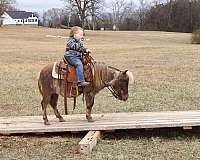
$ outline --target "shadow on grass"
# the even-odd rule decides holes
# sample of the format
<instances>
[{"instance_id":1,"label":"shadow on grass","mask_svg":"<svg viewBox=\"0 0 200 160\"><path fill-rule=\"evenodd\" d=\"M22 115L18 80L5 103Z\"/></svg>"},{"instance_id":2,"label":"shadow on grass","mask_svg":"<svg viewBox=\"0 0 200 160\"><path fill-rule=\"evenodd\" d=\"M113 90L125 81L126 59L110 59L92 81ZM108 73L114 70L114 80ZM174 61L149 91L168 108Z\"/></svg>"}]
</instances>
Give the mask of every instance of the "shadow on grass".
<instances>
[{"instance_id":1,"label":"shadow on grass","mask_svg":"<svg viewBox=\"0 0 200 160\"><path fill-rule=\"evenodd\" d=\"M136 139L158 137L164 139L172 139L183 140L187 138L188 139L196 138L200 138L200 127L194 127L190 130L183 130L183 128L179 128L181 127L177 128L161 128L149 130L141 129L137 129L121 130L117 130L114 132L109 133L107 132L104 134L103 139L107 140L110 139L108 140L116 139L114 140L129 139Z\"/></svg>"},{"instance_id":2,"label":"shadow on grass","mask_svg":"<svg viewBox=\"0 0 200 160\"><path fill-rule=\"evenodd\" d=\"M88 133L86 132L49 132L49 133L47 132L45 133L28 133L24 134L20 133L10 134L6 135L8 134L2 135L4 134L0 134L0 139L12 137L30 138L51 138L55 137L66 138L81 138L86 134Z\"/></svg>"},{"instance_id":3,"label":"shadow on grass","mask_svg":"<svg viewBox=\"0 0 200 160\"><path fill-rule=\"evenodd\" d=\"M103 133L102 139L106 140L110 139L108 140L116 139L114 140L129 139L148 138L154 137L158 137L166 139L176 139L181 140L187 138L187 139L194 138L200 138L200 127L193 127L192 129L188 130L184 130L183 128L179 127L177 128L161 128L149 130L141 129L134 129L120 130L106 131L102 131ZM65 132L45 133L35 133L21 134L1 135L0 134L0 139L16 137L18 136L24 138L49 138L54 137L67 138L73 138L82 139L87 133L87 131L82 131L84 132Z\"/></svg>"}]
</instances>

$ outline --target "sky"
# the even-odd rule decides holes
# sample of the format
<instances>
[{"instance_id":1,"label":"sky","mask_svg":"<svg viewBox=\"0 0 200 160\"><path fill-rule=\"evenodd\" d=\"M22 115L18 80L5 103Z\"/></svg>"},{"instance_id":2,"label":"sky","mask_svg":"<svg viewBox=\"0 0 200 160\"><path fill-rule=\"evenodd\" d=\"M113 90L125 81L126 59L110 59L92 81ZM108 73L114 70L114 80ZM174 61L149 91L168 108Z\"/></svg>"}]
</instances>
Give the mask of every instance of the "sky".
<instances>
[{"instance_id":1,"label":"sky","mask_svg":"<svg viewBox=\"0 0 200 160\"><path fill-rule=\"evenodd\" d=\"M25 11L38 12L41 16L43 12L46 11L51 8L63 8L64 6L64 5L63 1L59 0L16 0L17 2L17 3L16 7L21 10Z\"/></svg>"},{"instance_id":2,"label":"sky","mask_svg":"<svg viewBox=\"0 0 200 160\"><path fill-rule=\"evenodd\" d=\"M62 8L64 7L64 3L63 0L16 0L17 2L16 8L20 10L26 11L35 12L39 13L40 16L42 16L44 11L47 11L48 9L55 8ZM105 2L108 2L113 0L105 0ZM148 1L153 1L151 0L145 0ZM138 1L133 1L136 2Z\"/></svg>"}]
</instances>

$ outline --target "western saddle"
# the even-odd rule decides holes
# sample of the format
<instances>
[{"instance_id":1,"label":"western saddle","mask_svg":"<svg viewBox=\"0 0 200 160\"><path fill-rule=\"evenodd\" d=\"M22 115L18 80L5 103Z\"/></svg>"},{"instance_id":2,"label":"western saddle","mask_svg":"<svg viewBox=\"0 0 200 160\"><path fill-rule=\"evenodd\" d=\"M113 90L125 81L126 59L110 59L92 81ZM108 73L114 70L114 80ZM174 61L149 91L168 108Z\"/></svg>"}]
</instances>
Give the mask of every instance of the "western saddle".
<instances>
[{"instance_id":1,"label":"western saddle","mask_svg":"<svg viewBox=\"0 0 200 160\"><path fill-rule=\"evenodd\" d=\"M79 87L77 84L76 68L69 63L65 58L62 58L64 59L57 63L56 64L55 72L56 71L58 75L58 79L60 82L60 86L61 84L61 80L64 80L64 107L66 116L68 114L67 107L67 97L73 97L74 99L73 111L75 110L76 106L76 99L82 92L83 94L83 87ZM82 61L83 65L84 75L85 81L90 82L92 82L93 78L93 74L92 70L93 66L93 59L91 56L87 55L85 56L84 56Z\"/></svg>"}]
</instances>

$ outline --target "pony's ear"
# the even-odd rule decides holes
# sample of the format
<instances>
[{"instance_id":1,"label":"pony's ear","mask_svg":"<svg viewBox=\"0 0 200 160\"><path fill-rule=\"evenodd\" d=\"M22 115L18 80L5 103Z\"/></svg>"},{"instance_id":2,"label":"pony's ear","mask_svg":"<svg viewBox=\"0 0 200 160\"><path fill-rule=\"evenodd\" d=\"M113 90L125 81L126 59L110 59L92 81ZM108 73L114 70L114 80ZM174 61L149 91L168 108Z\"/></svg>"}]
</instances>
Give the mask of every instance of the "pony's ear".
<instances>
[{"instance_id":1,"label":"pony's ear","mask_svg":"<svg viewBox=\"0 0 200 160\"><path fill-rule=\"evenodd\" d=\"M123 74L126 75L128 70L124 70L126 71L123 71Z\"/></svg>"}]
</instances>

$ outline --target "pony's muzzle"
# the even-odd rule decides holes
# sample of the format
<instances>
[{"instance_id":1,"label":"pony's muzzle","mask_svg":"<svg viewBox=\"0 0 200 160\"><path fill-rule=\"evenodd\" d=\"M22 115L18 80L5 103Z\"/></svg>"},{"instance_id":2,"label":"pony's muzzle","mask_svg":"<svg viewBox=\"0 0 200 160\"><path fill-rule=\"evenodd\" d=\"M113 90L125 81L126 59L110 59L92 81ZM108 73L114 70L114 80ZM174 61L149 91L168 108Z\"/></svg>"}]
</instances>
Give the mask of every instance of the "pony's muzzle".
<instances>
[{"instance_id":1,"label":"pony's muzzle","mask_svg":"<svg viewBox=\"0 0 200 160\"><path fill-rule=\"evenodd\" d=\"M128 100L128 95L124 95L122 98L123 102L124 101Z\"/></svg>"}]
</instances>

